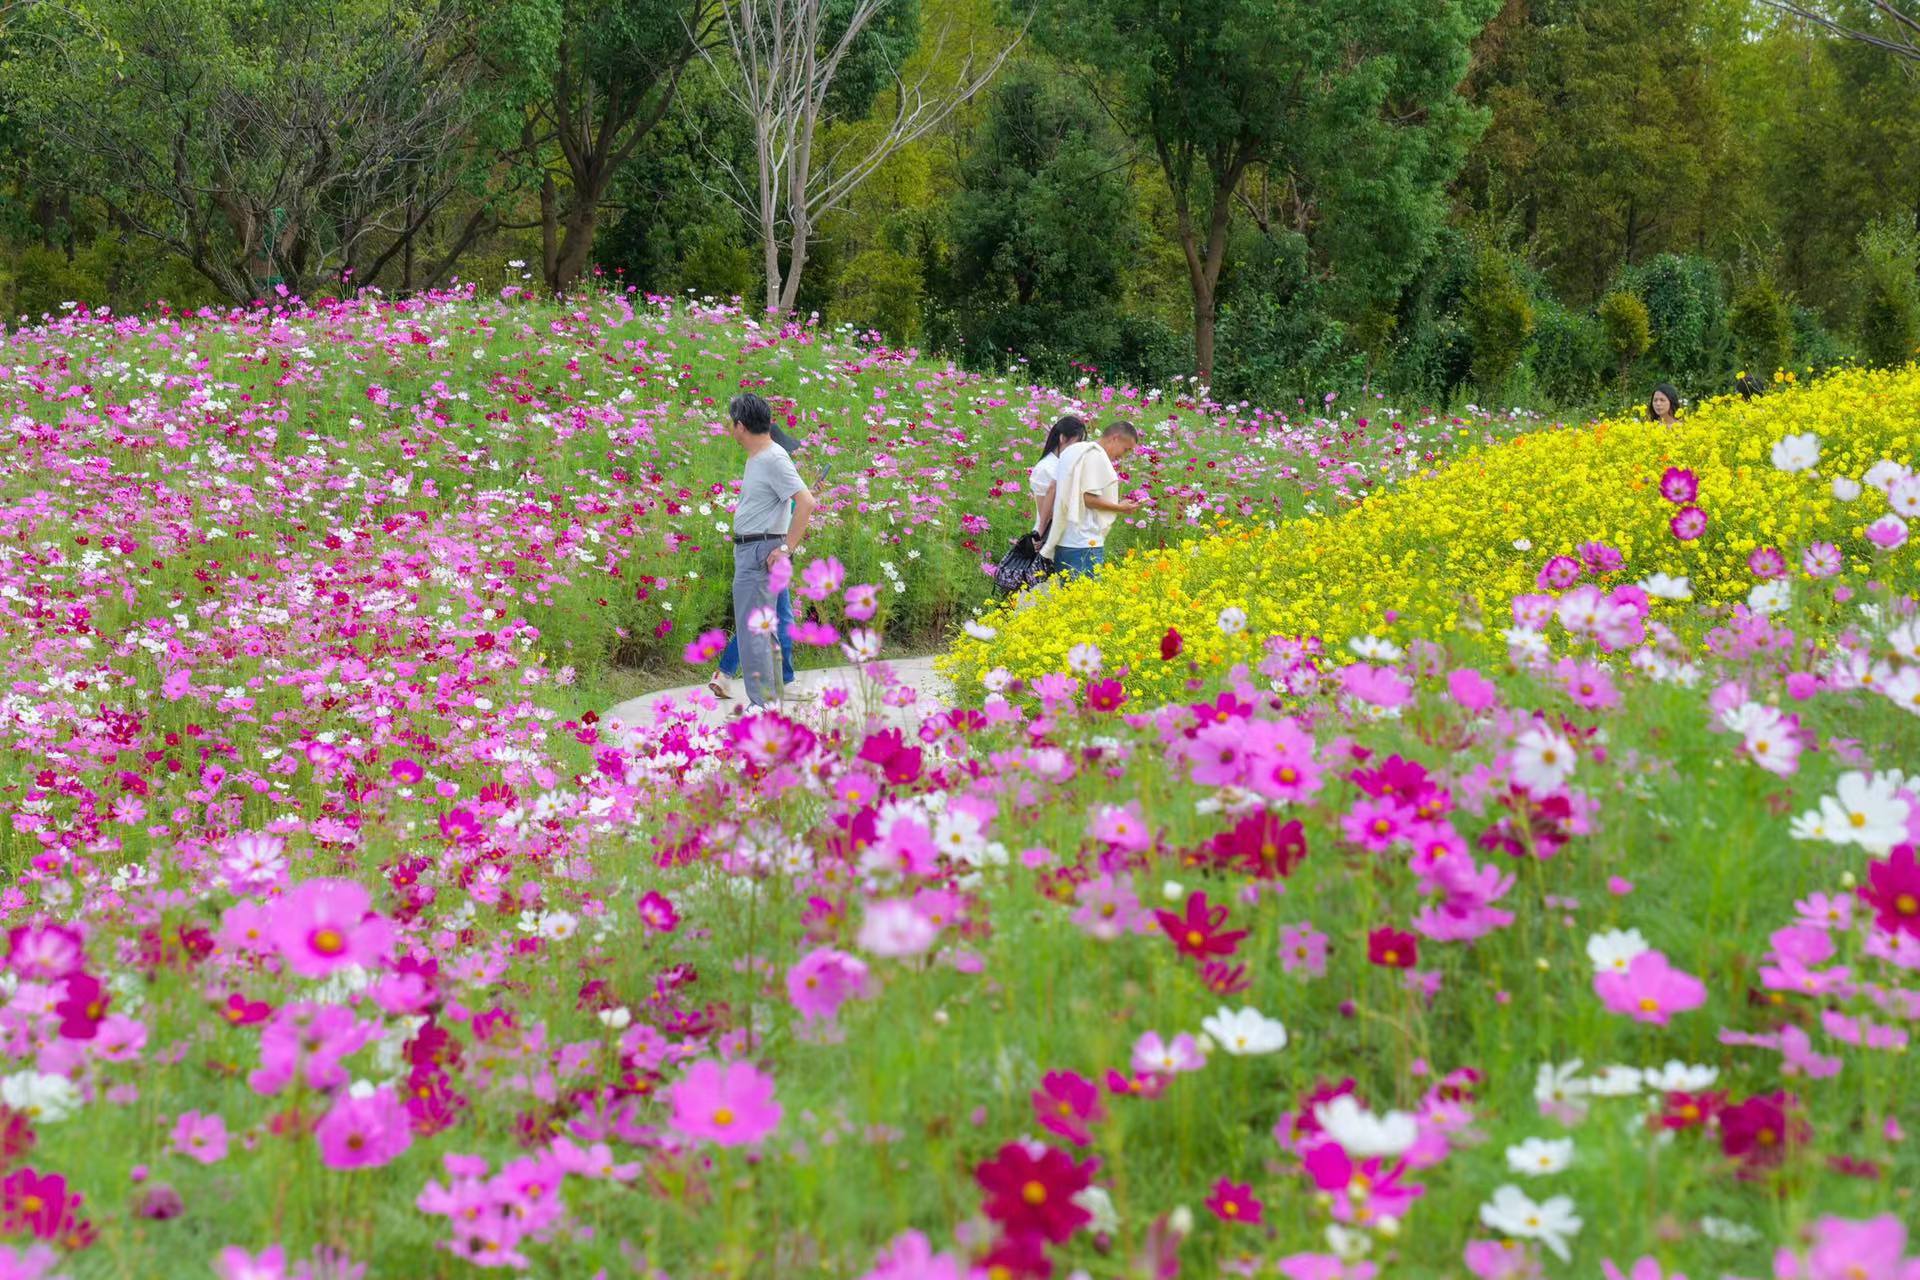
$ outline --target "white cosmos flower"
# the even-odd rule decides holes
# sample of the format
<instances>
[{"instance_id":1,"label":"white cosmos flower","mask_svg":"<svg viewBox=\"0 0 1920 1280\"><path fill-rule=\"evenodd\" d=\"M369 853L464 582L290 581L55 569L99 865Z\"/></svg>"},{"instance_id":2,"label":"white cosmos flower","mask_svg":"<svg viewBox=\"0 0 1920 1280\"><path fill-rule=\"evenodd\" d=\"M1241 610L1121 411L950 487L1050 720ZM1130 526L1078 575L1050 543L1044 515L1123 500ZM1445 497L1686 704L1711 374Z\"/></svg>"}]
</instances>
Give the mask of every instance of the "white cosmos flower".
<instances>
[{"instance_id":1,"label":"white cosmos flower","mask_svg":"<svg viewBox=\"0 0 1920 1280\"><path fill-rule=\"evenodd\" d=\"M1403 649L1388 640L1370 634L1362 637L1356 637L1349 640L1349 648L1362 658L1372 662L1387 663L1398 662L1404 655Z\"/></svg>"},{"instance_id":2,"label":"white cosmos flower","mask_svg":"<svg viewBox=\"0 0 1920 1280\"><path fill-rule=\"evenodd\" d=\"M1220 611L1217 622L1220 630L1228 636L1237 635L1246 629L1248 619L1244 610L1234 605Z\"/></svg>"},{"instance_id":3,"label":"white cosmos flower","mask_svg":"<svg viewBox=\"0 0 1920 1280\"><path fill-rule=\"evenodd\" d=\"M1547 1139L1531 1137L1506 1149L1505 1156L1508 1166L1513 1172L1528 1176L1541 1176L1562 1171L1571 1164L1575 1146L1571 1139Z\"/></svg>"},{"instance_id":4,"label":"white cosmos flower","mask_svg":"<svg viewBox=\"0 0 1920 1280\"><path fill-rule=\"evenodd\" d=\"M1563 1261L1570 1261L1568 1238L1579 1233L1583 1224L1571 1199L1564 1196L1556 1196L1538 1204L1513 1184L1505 1184L1495 1190L1491 1199L1480 1207L1479 1218L1484 1225L1512 1237L1537 1241Z\"/></svg>"},{"instance_id":5,"label":"white cosmos flower","mask_svg":"<svg viewBox=\"0 0 1920 1280\"><path fill-rule=\"evenodd\" d=\"M1110 1235L1118 1231L1120 1221L1110 1195L1105 1189L1096 1185L1089 1185L1073 1195L1072 1202L1092 1215L1086 1229L1096 1234L1104 1233Z\"/></svg>"},{"instance_id":6,"label":"white cosmos flower","mask_svg":"<svg viewBox=\"0 0 1920 1280\"><path fill-rule=\"evenodd\" d=\"M1887 494L1895 483L1912 474L1911 468L1890 459L1882 459L1870 467L1863 477L1865 484Z\"/></svg>"},{"instance_id":7,"label":"white cosmos flower","mask_svg":"<svg viewBox=\"0 0 1920 1280\"><path fill-rule=\"evenodd\" d=\"M1098 646L1088 642L1083 642L1072 647L1068 654L1068 669L1075 674L1083 677L1097 675L1102 669L1102 653Z\"/></svg>"},{"instance_id":8,"label":"white cosmos flower","mask_svg":"<svg viewBox=\"0 0 1920 1280\"><path fill-rule=\"evenodd\" d=\"M1563 1064L1544 1064L1538 1069L1534 1094L1536 1101L1542 1104L1566 1104L1579 1102L1591 1092L1589 1081L1581 1075L1584 1065L1583 1060L1575 1059Z\"/></svg>"},{"instance_id":9,"label":"white cosmos flower","mask_svg":"<svg viewBox=\"0 0 1920 1280\"><path fill-rule=\"evenodd\" d=\"M0 1102L37 1124L53 1123L64 1119L80 1105L79 1091L72 1081L61 1075L27 1070L0 1079Z\"/></svg>"},{"instance_id":10,"label":"white cosmos flower","mask_svg":"<svg viewBox=\"0 0 1920 1280\"><path fill-rule=\"evenodd\" d=\"M1586 951L1597 973L1615 972L1625 973L1632 959L1650 949L1649 944L1637 929L1603 931L1592 936L1587 940Z\"/></svg>"},{"instance_id":11,"label":"white cosmos flower","mask_svg":"<svg viewBox=\"0 0 1920 1280\"><path fill-rule=\"evenodd\" d=\"M1407 1112L1393 1111L1377 1116L1366 1109L1349 1093L1315 1106L1314 1115L1324 1130L1352 1157L1363 1159L1374 1156L1389 1157L1400 1155L1412 1146L1419 1134L1416 1117Z\"/></svg>"},{"instance_id":12,"label":"white cosmos flower","mask_svg":"<svg viewBox=\"0 0 1920 1280\"><path fill-rule=\"evenodd\" d=\"M1751 611L1764 615L1772 615L1785 611L1791 604L1791 587L1786 581L1778 579L1758 584L1750 590L1746 603Z\"/></svg>"},{"instance_id":13,"label":"white cosmos flower","mask_svg":"<svg viewBox=\"0 0 1920 1280\"><path fill-rule=\"evenodd\" d=\"M1697 1224L1703 1235L1718 1242L1738 1245L1751 1244L1761 1239L1760 1233L1752 1227L1727 1219L1703 1215Z\"/></svg>"},{"instance_id":14,"label":"white cosmos flower","mask_svg":"<svg viewBox=\"0 0 1920 1280\"><path fill-rule=\"evenodd\" d=\"M1539 795L1552 792L1564 784L1573 771L1576 761L1573 748L1563 737L1544 727L1534 727L1521 734L1515 741L1512 757L1514 778L1529 791Z\"/></svg>"},{"instance_id":15,"label":"white cosmos flower","mask_svg":"<svg viewBox=\"0 0 1920 1280\"><path fill-rule=\"evenodd\" d=\"M1712 1086L1719 1077L1718 1069L1708 1066L1687 1064L1677 1060L1670 1060L1663 1067L1647 1069L1644 1073L1644 1081L1648 1088L1661 1092L1698 1092Z\"/></svg>"},{"instance_id":16,"label":"white cosmos flower","mask_svg":"<svg viewBox=\"0 0 1920 1280\"><path fill-rule=\"evenodd\" d=\"M1678 601L1683 601L1691 598L1691 589L1689 577L1685 575L1674 576L1663 573L1656 573L1641 581L1640 586L1650 597Z\"/></svg>"},{"instance_id":17,"label":"white cosmos flower","mask_svg":"<svg viewBox=\"0 0 1920 1280\"><path fill-rule=\"evenodd\" d=\"M1844 476L1834 476L1831 485L1831 490L1835 498L1843 502L1850 502L1858 498L1862 492L1862 484L1857 480Z\"/></svg>"},{"instance_id":18,"label":"white cosmos flower","mask_svg":"<svg viewBox=\"0 0 1920 1280\"><path fill-rule=\"evenodd\" d=\"M997 635L997 630L974 619L969 619L963 625L964 632L969 636L977 640L986 641L994 639Z\"/></svg>"},{"instance_id":19,"label":"white cosmos flower","mask_svg":"<svg viewBox=\"0 0 1920 1280\"><path fill-rule=\"evenodd\" d=\"M1288 1042L1288 1032L1280 1021L1268 1018L1257 1010L1249 1007L1234 1012L1223 1006L1216 1014L1203 1020L1202 1028L1227 1054L1238 1056L1249 1056L1273 1053L1285 1048Z\"/></svg>"},{"instance_id":20,"label":"white cosmos flower","mask_svg":"<svg viewBox=\"0 0 1920 1280\"><path fill-rule=\"evenodd\" d=\"M1771 451L1771 458L1776 469L1790 473L1808 470L1817 464L1821 451L1819 437L1813 432L1794 435L1789 435L1774 444Z\"/></svg>"},{"instance_id":21,"label":"white cosmos flower","mask_svg":"<svg viewBox=\"0 0 1920 1280\"><path fill-rule=\"evenodd\" d=\"M1642 1091L1643 1074L1637 1069L1622 1065L1612 1065L1603 1068L1593 1076L1590 1082L1591 1092L1598 1097L1617 1097L1632 1096Z\"/></svg>"},{"instance_id":22,"label":"white cosmos flower","mask_svg":"<svg viewBox=\"0 0 1920 1280\"><path fill-rule=\"evenodd\" d=\"M1897 655L1910 661L1920 661L1920 620L1911 620L1892 629L1886 637L1888 645Z\"/></svg>"},{"instance_id":23,"label":"white cosmos flower","mask_svg":"<svg viewBox=\"0 0 1920 1280\"><path fill-rule=\"evenodd\" d=\"M631 1010L624 1006L600 1010L597 1017L602 1024L613 1030L624 1030L631 1022Z\"/></svg>"},{"instance_id":24,"label":"white cosmos flower","mask_svg":"<svg viewBox=\"0 0 1920 1280\"><path fill-rule=\"evenodd\" d=\"M1822 819L1831 839L1836 843L1855 843L1874 854L1883 854L1905 839L1909 805L1897 794L1898 783L1884 775L1873 777L1859 771L1850 771L1841 775L1836 784L1836 796L1823 797L1820 806Z\"/></svg>"}]
</instances>

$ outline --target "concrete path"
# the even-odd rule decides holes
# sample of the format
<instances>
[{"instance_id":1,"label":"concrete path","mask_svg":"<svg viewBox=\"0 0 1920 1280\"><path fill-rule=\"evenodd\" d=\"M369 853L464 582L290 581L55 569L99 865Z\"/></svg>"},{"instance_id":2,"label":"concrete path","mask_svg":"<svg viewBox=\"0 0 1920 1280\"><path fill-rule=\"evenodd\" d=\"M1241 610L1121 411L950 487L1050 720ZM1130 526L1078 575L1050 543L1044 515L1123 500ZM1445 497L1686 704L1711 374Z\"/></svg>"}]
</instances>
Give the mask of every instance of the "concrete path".
<instances>
[{"instance_id":1,"label":"concrete path","mask_svg":"<svg viewBox=\"0 0 1920 1280\"><path fill-rule=\"evenodd\" d=\"M881 659L862 666L842 666L801 672L786 692L804 697L779 705L785 715L814 727L843 723L863 724L871 714L885 725L904 728L916 726L931 711L951 704L951 691L946 679L934 671L932 656L891 660ZM742 683L734 680L731 701L717 701L704 683L650 694L623 702L604 713L604 719L632 731L687 719L690 712L703 726L722 726L738 709L749 709Z\"/></svg>"}]
</instances>

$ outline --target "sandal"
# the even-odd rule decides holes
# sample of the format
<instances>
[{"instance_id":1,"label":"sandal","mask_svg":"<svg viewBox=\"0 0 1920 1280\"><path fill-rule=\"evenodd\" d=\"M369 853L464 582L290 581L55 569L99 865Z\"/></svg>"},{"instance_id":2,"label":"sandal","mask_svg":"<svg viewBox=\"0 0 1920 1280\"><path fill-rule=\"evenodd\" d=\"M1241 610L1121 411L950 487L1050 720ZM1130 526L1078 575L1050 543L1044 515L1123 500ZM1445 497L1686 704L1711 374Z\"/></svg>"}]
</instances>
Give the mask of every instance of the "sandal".
<instances>
[{"instance_id":1,"label":"sandal","mask_svg":"<svg viewBox=\"0 0 1920 1280\"><path fill-rule=\"evenodd\" d=\"M712 696L721 701L730 701L732 697L729 679L723 675L717 674L709 680L707 687Z\"/></svg>"}]
</instances>

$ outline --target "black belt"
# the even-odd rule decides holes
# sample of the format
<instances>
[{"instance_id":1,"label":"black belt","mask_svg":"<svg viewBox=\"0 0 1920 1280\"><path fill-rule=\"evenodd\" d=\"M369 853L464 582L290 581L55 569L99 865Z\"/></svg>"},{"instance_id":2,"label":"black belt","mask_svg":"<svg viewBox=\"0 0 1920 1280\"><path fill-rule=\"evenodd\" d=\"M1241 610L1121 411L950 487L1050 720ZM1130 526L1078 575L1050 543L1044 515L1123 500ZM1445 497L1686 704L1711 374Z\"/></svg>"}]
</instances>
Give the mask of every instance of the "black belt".
<instances>
[{"instance_id":1,"label":"black belt","mask_svg":"<svg viewBox=\"0 0 1920 1280\"><path fill-rule=\"evenodd\" d=\"M782 533L760 533L762 534L736 535L732 537L732 542L735 546L762 542L775 539L784 539L786 535Z\"/></svg>"}]
</instances>

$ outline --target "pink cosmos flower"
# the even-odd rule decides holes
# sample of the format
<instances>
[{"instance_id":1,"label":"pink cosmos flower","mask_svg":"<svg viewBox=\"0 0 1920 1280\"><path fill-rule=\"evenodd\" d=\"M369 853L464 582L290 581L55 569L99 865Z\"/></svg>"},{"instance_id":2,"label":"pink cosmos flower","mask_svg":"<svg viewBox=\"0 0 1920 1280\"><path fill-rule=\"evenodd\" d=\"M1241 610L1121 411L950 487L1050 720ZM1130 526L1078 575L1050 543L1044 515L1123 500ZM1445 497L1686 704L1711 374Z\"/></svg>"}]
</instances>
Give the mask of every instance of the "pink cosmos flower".
<instances>
[{"instance_id":1,"label":"pink cosmos flower","mask_svg":"<svg viewBox=\"0 0 1920 1280\"><path fill-rule=\"evenodd\" d=\"M285 1280L287 1273L283 1246L273 1245L256 1254L238 1246L228 1246L220 1250L214 1262L214 1272L219 1280Z\"/></svg>"},{"instance_id":2,"label":"pink cosmos flower","mask_svg":"<svg viewBox=\"0 0 1920 1280\"><path fill-rule=\"evenodd\" d=\"M1079 908L1072 917L1072 922L1094 938L1103 941L1112 941L1130 932L1144 936L1154 932L1156 925L1152 912L1144 907L1129 880L1104 873L1095 879L1083 882L1075 892Z\"/></svg>"},{"instance_id":3,"label":"pink cosmos flower","mask_svg":"<svg viewBox=\"0 0 1920 1280\"><path fill-rule=\"evenodd\" d=\"M879 600L879 588L871 584L857 584L847 588L845 595L845 612L848 619L862 622L870 620L877 612Z\"/></svg>"},{"instance_id":4,"label":"pink cosmos flower","mask_svg":"<svg viewBox=\"0 0 1920 1280\"><path fill-rule=\"evenodd\" d=\"M212 1164L224 1159L228 1152L228 1134L222 1117L218 1113L206 1114L188 1110L180 1115L171 1134L171 1152L205 1164Z\"/></svg>"},{"instance_id":5,"label":"pink cosmos flower","mask_svg":"<svg viewBox=\"0 0 1920 1280\"><path fill-rule=\"evenodd\" d=\"M349 966L378 967L391 953L394 936L392 923L371 912L368 891L353 881L319 878L300 883L274 905L271 926L273 940L289 970L302 977L319 978Z\"/></svg>"},{"instance_id":6,"label":"pink cosmos flower","mask_svg":"<svg viewBox=\"0 0 1920 1280\"><path fill-rule=\"evenodd\" d=\"M939 928L921 914L910 901L880 900L868 904L857 941L862 949L877 956L897 958L922 954L932 946L939 934Z\"/></svg>"},{"instance_id":7,"label":"pink cosmos flower","mask_svg":"<svg viewBox=\"0 0 1920 1280\"><path fill-rule=\"evenodd\" d=\"M843 1002L867 995L868 970L864 961L831 947L818 947L811 951L788 971L786 982L789 999L805 1021L832 1019Z\"/></svg>"},{"instance_id":8,"label":"pink cosmos flower","mask_svg":"<svg viewBox=\"0 0 1920 1280\"><path fill-rule=\"evenodd\" d=\"M1383 708L1401 707L1411 700L1413 691L1411 683L1390 667L1377 667L1364 663L1355 663L1342 668L1338 674L1342 689L1357 700Z\"/></svg>"},{"instance_id":9,"label":"pink cosmos flower","mask_svg":"<svg viewBox=\"0 0 1920 1280\"><path fill-rule=\"evenodd\" d=\"M1310 977L1324 976L1329 939L1308 921L1295 924L1282 924L1281 929L1279 955L1284 971L1291 973L1301 969Z\"/></svg>"},{"instance_id":10,"label":"pink cosmos flower","mask_svg":"<svg viewBox=\"0 0 1920 1280\"><path fill-rule=\"evenodd\" d=\"M1686 506L1670 519L1670 529L1672 536L1681 541L1691 541L1697 539L1705 532L1708 522L1707 516L1700 508L1693 506Z\"/></svg>"},{"instance_id":11,"label":"pink cosmos flower","mask_svg":"<svg viewBox=\"0 0 1920 1280\"><path fill-rule=\"evenodd\" d=\"M1469 713L1477 713L1485 710L1497 700L1497 686L1474 668L1458 668L1448 674L1448 692L1456 703Z\"/></svg>"},{"instance_id":12,"label":"pink cosmos flower","mask_svg":"<svg viewBox=\"0 0 1920 1280\"><path fill-rule=\"evenodd\" d=\"M703 666L717 658L725 649L728 637L726 631L717 629L705 632L687 644L683 652L683 660L690 665Z\"/></svg>"},{"instance_id":13,"label":"pink cosmos flower","mask_svg":"<svg viewBox=\"0 0 1920 1280\"><path fill-rule=\"evenodd\" d=\"M1808 546L1802 555L1802 568L1809 577L1817 579L1830 578L1840 573L1845 564L1842 554L1835 544L1821 540Z\"/></svg>"},{"instance_id":14,"label":"pink cosmos flower","mask_svg":"<svg viewBox=\"0 0 1920 1280\"><path fill-rule=\"evenodd\" d=\"M876 1259L873 1267L858 1280L965 1280L967 1270L953 1254L946 1252L935 1253L927 1237L919 1231L910 1230L895 1237Z\"/></svg>"},{"instance_id":15,"label":"pink cosmos flower","mask_svg":"<svg viewBox=\"0 0 1920 1280\"><path fill-rule=\"evenodd\" d=\"M1789 1250L1783 1248L1775 1255L1775 1280L1913 1280L1920 1275L1920 1259L1906 1259L1907 1229L1896 1214L1888 1213L1867 1220L1849 1220L1830 1215L1819 1218L1814 1224L1811 1245L1802 1259Z\"/></svg>"},{"instance_id":16,"label":"pink cosmos flower","mask_svg":"<svg viewBox=\"0 0 1920 1280\"><path fill-rule=\"evenodd\" d=\"M783 1107L775 1100L775 1081L751 1064L739 1061L724 1064L714 1059L700 1059L665 1092L671 1109L670 1126L686 1137L724 1147L752 1145L765 1139L778 1127Z\"/></svg>"},{"instance_id":17,"label":"pink cosmos flower","mask_svg":"<svg viewBox=\"0 0 1920 1280\"><path fill-rule=\"evenodd\" d=\"M413 1139L409 1113L390 1087L383 1086L366 1095L342 1095L314 1129L322 1162L332 1169L376 1167L388 1164L411 1146Z\"/></svg>"},{"instance_id":18,"label":"pink cosmos flower","mask_svg":"<svg viewBox=\"0 0 1920 1280\"><path fill-rule=\"evenodd\" d=\"M1683 1272L1666 1272L1657 1259L1650 1256L1643 1256L1633 1263L1630 1271L1624 1273L1609 1259L1603 1259L1601 1265L1603 1273L1608 1280L1688 1280Z\"/></svg>"},{"instance_id":19,"label":"pink cosmos flower","mask_svg":"<svg viewBox=\"0 0 1920 1280\"><path fill-rule=\"evenodd\" d=\"M1705 1002L1706 988L1700 980L1673 967L1661 951L1649 950L1636 955L1624 971L1607 970L1594 975L1594 989L1608 1009L1642 1022L1665 1026L1673 1014L1697 1008Z\"/></svg>"},{"instance_id":20,"label":"pink cosmos flower","mask_svg":"<svg viewBox=\"0 0 1920 1280\"><path fill-rule=\"evenodd\" d=\"M651 931L666 934L674 932L680 921L678 910L671 900L657 891L649 891L639 899L636 905L641 920Z\"/></svg>"},{"instance_id":21,"label":"pink cosmos flower","mask_svg":"<svg viewBox=\"0 0 1920 1280\"><path fill-rule=\"evenodd\" d=\"M1089 826L1089 833L1094 839L1102 841L1123 852L1136 852L1147 848L1151 841L1147 825L1141 813L1138 801L1122 806L1104 805L1095 810Z\"/></svg>"},{"instance_id":22,"label":"pink cosmos flower","mask_svg":"<svg viewBox=\"0 0 1920 1280\"><path fill-rule=\"evenodd\" d=\"M1543 1273L1538 1254L1524 1241L1507 1239L1470 1241L1464 1248L1464 1261L1468 1271L1480 1280L1539 1280Z\"/></svg>"},{"instance_id":23,"label":"pink cosmos flower","mask_svg":"<svg viewBox=\"0 0 1920 1280\"><path fill-rule=\"evenodd\" d=\"M1787 570L1786 559L1777 548L1770 546L1759 546L1750 553L1748 560L1748 567L1755 576L1763 580L1770 580L1784 576Z\"/></svg>"},{"instance_id":24,"label":"pink cosmos flower","mask_svg":"<svg viewBox=\"0 0 1920 1280\"><path fill-rule=\"evenodd\" d=\"M1898 516L1889 514L1879 518L1867 526L1864 532L1867 539L1883 551L1895 550L1906 543L1909 533L1907 522Z\"/></svg>"},{"instance_id":25,"label":"pink cosmos flower","mask_svg":"<svg viewBox=\"0 0 1920 1280\"><path fill-rule=\"evenodd\" d=\"M815 601L823 601L838 591L845 580L845 568L835 557L809 561L802 573L802 581L796 592L805 598Z\"/></svg>"},{"instance_id":26,"label":"pink cosmos flower","mask_svg":"<svg viewBox=\"0 0 1920 1280\"><path fill-rule=\"evenodd\" d=\"M1548 559L1538 574L1536 585L1542 589L1563 590L1573 585L1582 575L1584 571L1581 562L1570 556L1557 555Z\"/></svg>"},{"instance_id":27,"label":"pink cosmos flower","mask_svg":"<svg viewBox=\"0 0 1920 1280\"><path fill-rule=\"evenodd\" d=\"M1037 1121L1042 1127L1076 1145L1083 1146L1092 1144L1091 1127L1107 1117L1098 1086L1073 1072L1050 1072L1043 1077L1042 1086L1030 1096Z\"/></svg>"},{"instance_id":28,"label":"pink cosmos flower","mask_svg":"<svg viewBox=\"0 0 1920 1280\"><path fill-rule=\"evenodd\" d=\"M1300 1253L1282 1257L1274 1264L1285 1280L1373 1280L1379 1271L1375 1263L1364 1260L1348 1262L1333 1254Z\"/></svg>"},{"instance_id":29,"label":"pink cosmos flower","mask_svg":"<svg viewBox=\"0 0 1920 1280\"><path fill-rule=\"evenodd\" d=\"M1131 1066L1137 1072L1166 1076L1199 1070L1206 1065L1206 1058L1192 1035L1185 1033L1178 1033L1171 1042L1164 1041L1157 1031L1148 1031L1138 1038L1132 1051Z\"/></svg>"}]
</instances>

